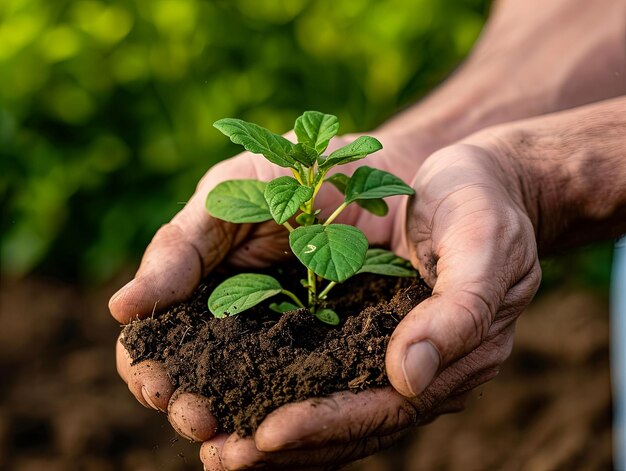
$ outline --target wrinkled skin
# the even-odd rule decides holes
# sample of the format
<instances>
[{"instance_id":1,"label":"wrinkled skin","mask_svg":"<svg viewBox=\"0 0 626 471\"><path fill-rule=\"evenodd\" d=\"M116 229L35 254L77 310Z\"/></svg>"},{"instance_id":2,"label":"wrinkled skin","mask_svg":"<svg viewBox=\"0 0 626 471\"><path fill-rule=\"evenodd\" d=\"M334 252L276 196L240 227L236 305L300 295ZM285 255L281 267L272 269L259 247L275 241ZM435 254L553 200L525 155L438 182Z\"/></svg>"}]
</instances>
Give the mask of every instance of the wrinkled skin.
<instances>
[{"instance_id":1,"label":"wrinkled skin","mask_svg":"<svg viewBox=\"0 0 626 471\"><path fill-rule=\"evenodd\" d=\"M390 204L391 213L382 224L356 207L343 219L362 228L372 240L390 243L395 251L409 257L433 289L433 297L413 309L395 330L389 345L386 361L389 378L394 387L354 394L341 392L324 399L286 405L269 415L252 439L214 434L218 424L208 411L208 401L203 397L173 391L161 364L145 362L130 367L127 352L118 344L118 369L133 393L144 405L168 412L170 422L180 434L192 440L203 441L201 456L207 469L247 469L264 463L271 469L332 469L341 463L364 457L390 445L416 424L426 423L440 414L462 409L467 392L496 375L499 367L511 351L515 319L533 296L539 284L540 272L532 224L524 209L516 181L509 181L513 168L491 148L463 144L437 151L422 167L413 181L417 194L405 205ZM111 310L121 322L127 322L126 312L151 313L154 303L154 290L162 290L160 306L188 296L190 290L222 257L242 267L258 256L261 264L284 258L284 239L271 236L286 234L284 228L266 224L239 227L217 221L204 214L202 196L225 175L243 176L244 169L262 179L275 178L260 160L252 167L248 153L219 166L205 177L187 209L201 208L202 214L179 215L156 235L130 288L111 301ZM319 198L337 204L339 195L328 192ZM404 359L411 346L423 341L417 353ZM185 224L208 235L199 239ZM167 263L156 269L153 261L167 257ZM194 263L190 268L179 264L181 260Z\"/></svg>"}]
</instances>

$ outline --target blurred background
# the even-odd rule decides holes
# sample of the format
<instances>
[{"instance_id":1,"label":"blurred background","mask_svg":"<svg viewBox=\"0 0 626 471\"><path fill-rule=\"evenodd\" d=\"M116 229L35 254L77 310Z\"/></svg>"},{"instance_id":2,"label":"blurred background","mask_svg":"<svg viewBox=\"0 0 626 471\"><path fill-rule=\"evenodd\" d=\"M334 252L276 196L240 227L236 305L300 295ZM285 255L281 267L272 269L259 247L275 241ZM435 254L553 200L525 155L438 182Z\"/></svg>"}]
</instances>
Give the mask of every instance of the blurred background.
<instances>
[{"instance_id":1,"label":"blurred background","mask_svg":"<svg viewBox=\"0 0 626 471\"><path fill-rule=\"evenodd\" d=\"M469 52L488 15L488 0L359 0L338 2L329 0L1 0L0 7L0 254L1 258L0 397L0 469L22 470L53 469L199 469L195 447L178 441L164 417L141 410L115 376L112 345L120 328L109 318L105 303L112 292L131 277L143 250L158 227L172 217L192 193L197 181L211 165L237 152L211 125L221 117L240 117L279 132L287 131L302 110L315 109L338 115L344 132L369 130L428 92L450 74ZM532 463L522 469L557 469L565 464L548 452L547 462L537 458L548 444L568 460L576 448L598 459L589 469L610 464L610 402L607 350L607 303L612 245L601 244L543 262L544 281L539 300L522 324L515 353L502 378L483 392L499 405L501 413L485 418L485 403L472 404L469 413L435 422L394 451L366 461L356 469L517 469L515 463ZM586 417L582 402L591 395L599 398ZM451 430L464 437L455 446ZM594 395L580 386L591 382Z\"/></svg>"}]
</instances>

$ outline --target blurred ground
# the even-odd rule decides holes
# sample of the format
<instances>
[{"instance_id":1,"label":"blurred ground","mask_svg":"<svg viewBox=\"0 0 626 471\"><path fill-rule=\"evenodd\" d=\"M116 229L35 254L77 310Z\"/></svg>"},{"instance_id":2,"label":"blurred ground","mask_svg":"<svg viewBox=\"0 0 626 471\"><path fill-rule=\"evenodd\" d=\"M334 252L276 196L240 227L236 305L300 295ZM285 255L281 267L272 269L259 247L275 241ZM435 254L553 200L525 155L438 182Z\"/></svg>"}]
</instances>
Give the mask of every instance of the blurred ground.
<instances>
[{"instance_id":1,"label":"blurred ground","mask_svg":"<svg viewBox=\"0 0 626 471\"><path fill-rule=\"evenodd\" d=\"M25 471L85 470L90 471L127 470L200 470L196 446L177 438L164 416L142 408L132 397L114 371L113 346L119 328L108 315L105 303L117 283L92 293L52 280L30 278L19 282L3 279L0 290L0 470ZM561 289L540 297L519 321L515 351L497 379L478 390L465 413L447 416L420 430L400 446L351 466L349 471L448 470L603 470L611 468L611 414L608 357L608 306L594 294Z\"/></svg>"}]
</instances>

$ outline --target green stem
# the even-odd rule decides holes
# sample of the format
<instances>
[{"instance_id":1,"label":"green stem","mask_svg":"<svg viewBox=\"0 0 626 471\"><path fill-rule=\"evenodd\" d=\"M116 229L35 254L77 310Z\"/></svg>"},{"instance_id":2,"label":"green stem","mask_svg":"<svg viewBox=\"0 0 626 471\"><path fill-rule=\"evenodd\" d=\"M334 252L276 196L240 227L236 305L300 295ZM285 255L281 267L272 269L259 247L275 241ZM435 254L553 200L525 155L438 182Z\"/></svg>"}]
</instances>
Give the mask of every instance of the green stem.
<instances>
[{"instance_id":1,"label":"green stem","mask_svg":"<svg viewBox=\"0 0 626 471\"><path fill-rule=\"evenodd\" d=\"M305 203L306 211L304 211L308 214L313 214L314 210L314 206L315 194L311 197L312 198Z\"/></svg>"},{"instance_id":2,"label":"green stem","mask_svg":"<svg viewBox=\"0 0 626 471\"><path fill-rule=\"evenodd\" d=\"M337 285L337 282L331 281L321 293L320 292L319 299L324 299L327 297L328 293L333 287Z\"/></svg>"},{"instance_id":3,"label":"green stem","mask_svg":"<svg viewBox=\"0 0 626 471\"><path fill-rule=\"evenodd\" d=\"M324 179L326 172L323 172L322 174L318 176L319 180L319 181L314 188L314 193L312 198L314 199L321 188L322 184L324 183Z\"/></svg>"},{"instance_id":4,"label":"green stem","mask_svg":"<svg viewBox=\"0 0 626 471\"><path fill-rule=\"evenodd\" d=\"M327 226L332 223L337 216L346 208L349 203L345 202L343 202L331 215L324 223L325 224L322 225Z\"/></svg>"},{"instance_id":5,"label":"green stem","mask_svg":"<svg viewBox=\"0 0 626 471\"><path fill-rule=\"evenodd\" d=\"M315 310L315 305L317 301L317 286L315 274L311 269L307 269L308 277L308 298L309 308L313 313Z\"/></svg>"},{"instance_id":6,"label":"green stem","mask_svg":"<svg viewBox=\"0 0 626 471\"><path fill-rule=\"evenodd\" d=\"M295 179L302 185L305 186L305 184L304 184L300 174L298 171L293 168L291 168L293 174Z\"/></svg>"},{"instance_id":7,"label":"green stem","mask_svg":"<svg viewBox=\"0 0 626 471\"><path fill-rule=\"evenodd\" d=\"M295 304L301 308L306 308L303 304L297 297L295 294L287 290L283 289L282 291L281 289L281 294L283 294L287 296L292 299L295 303Z\"/></svg>"},{"instance_id":8,"label":"green stem","mask_svg":"<svg viewBox=\"0 0 626 471\"><path fill-rule=\"evenodd\" d=\"M283 223L283 226L286 227L289 232L293 232L294 230L294 229L290 224L289 222L287 222Z\"/></svg>"}]
</instances>

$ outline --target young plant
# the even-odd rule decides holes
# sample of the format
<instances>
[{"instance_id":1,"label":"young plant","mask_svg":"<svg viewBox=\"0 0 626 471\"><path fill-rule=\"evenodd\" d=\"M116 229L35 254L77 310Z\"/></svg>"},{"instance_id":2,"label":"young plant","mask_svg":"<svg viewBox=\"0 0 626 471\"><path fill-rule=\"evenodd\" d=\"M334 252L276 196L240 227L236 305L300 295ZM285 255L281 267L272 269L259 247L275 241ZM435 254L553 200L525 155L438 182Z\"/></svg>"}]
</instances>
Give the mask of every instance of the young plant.
<instances>
[{"instance_id":1,"label":"young plant","mask_svg":"<svg viewBox=\"0 0 626 471\"><path fill-rule=\"evenodd\" d=\"M307 269L307 278L301 282L309 293L306 303L280 285L279 281L268 275L245 273L234 276L221 283L208 298L209 310L218 318L238 314L271 297L282 294L291 300L269 306L278 313L305 307L321 321L334 325L339 324L339 318L335 312L325 307L327 296L333 287L358 273L371 273L395 276L416 276L409 262L384 249L369 249L366 237L357 227L332 223L347 206L354 203L378 216L385 216L389 209L383 198L395 195L413 195L414 190L397 177L387 172L366 166L359 167L351 177L341 173L327 174L335 167L359 160L381 149L382 145L373 137L363 136L327 155L323 155L330 141L338 132L339 124L336 116L308 110L295 121L295 131L299 143L294 143L255 124L236 119L222 119L214 123L215 127L237 144L241 144L248 151L262 155L276 165L290 169L294 177L283 176L266 183L258 180L231 180L218 184L208 195L205 205L212 216L233 223L256 223L273 220L287 229L291 250ZM335 186L344 196L344 200L325 221L318 217L320 210L314 204L320 188L327 182Z\"/></svg>"}]
</instances>

